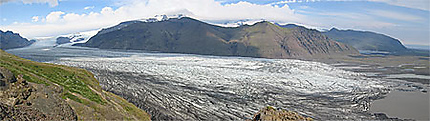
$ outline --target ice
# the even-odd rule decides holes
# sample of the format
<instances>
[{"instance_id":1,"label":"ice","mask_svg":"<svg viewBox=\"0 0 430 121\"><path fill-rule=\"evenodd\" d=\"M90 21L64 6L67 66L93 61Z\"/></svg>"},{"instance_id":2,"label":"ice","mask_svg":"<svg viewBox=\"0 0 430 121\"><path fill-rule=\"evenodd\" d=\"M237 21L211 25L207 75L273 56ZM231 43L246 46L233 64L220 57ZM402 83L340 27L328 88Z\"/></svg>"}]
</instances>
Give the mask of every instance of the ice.
<instances>
[{"instance_id":1,"label":"ice","mask_svg":"<svg viewBox=\"0 0 430 121\"><path fill-rule=\"evenodd\" d=\"M146 53L142 51L132 50L114 51L99 49L73 46L69 44L53 47L56 38L50 37L37 42L29 47L7 50L7 52L36 61L53 63L84 68L94 73L103 89L114 93L122 97L151 114L153 120L242 120L251 118L258 110L266 106L272 106L291 110L318 120L373 120L371 112L368 112L370 102L381 98L391 90L397 88L401 90L419 90L425 86L396 79L372 77L368 79L369 73L355 73L336 66L350 66L369 67L356 64L350 64L346 63L329 65L317 62L286 59L272 59L241 57L226 57L184 54L162 53ZM379 67L376 69L385 69Z\"/></svg>"},{"instance_id":2,"label":"ice","mask_svg":"<svg viewBox=\"0 0 430 121\"><path fill-rule=\"evenodd\" d=\"M387 78L410 78L425 79L430 80L430 76L423 75L409 74L390 74L392 75L387 75Z\"/></svg>"},{"instance_id":3,"label":"ice","mask_svg":"<svg viewBox=\"0 0 430 121\"><path fill-rule=\"evenodd\" d=\"M51 63L80 67L92 70L100 81L103 88L120 95L149 112L158 120L173 119L188 119L193 120L208 119L237 120L250 118L255 111L262 107L269 105L291 109L318 119L370 119L370 114L366 113L370 100L388 92L386 87L391 83L373 78L366 78L364 74L343 70L323 63L288 59L271 59L236 57L201 56L193 55L137 54L127 57L99 58L86 57L80 58L62 58Z\"/></svg>"}]
</instances>

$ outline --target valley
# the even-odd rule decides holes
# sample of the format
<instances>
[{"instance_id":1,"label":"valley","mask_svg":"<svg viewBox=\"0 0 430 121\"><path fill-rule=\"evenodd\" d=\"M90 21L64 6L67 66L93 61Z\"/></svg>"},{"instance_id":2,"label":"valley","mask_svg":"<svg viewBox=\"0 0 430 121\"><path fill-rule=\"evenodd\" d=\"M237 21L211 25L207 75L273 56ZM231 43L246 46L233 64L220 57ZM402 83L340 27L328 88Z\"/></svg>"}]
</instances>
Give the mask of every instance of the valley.
<instances>
[{"instance_id":1,"label":"valley","mask_svg":"<svg viewBox=\"0 0 430 121\"><path fill-rule=\"evenodd\" d=\"M430 121L430 7L430 0L90 0L0 0L0 120L37 120L58 120L85 121L89 120L192 121L336 121L362 120L367 121Z\"/></svg>"},{"instance_id":2,"label":"valley","mask_svg":"<svg viewBox=\"0 0 430 121\"><path fill-rule=\"evenodd\" d=\"M406 59L403 63L390 58L396 57L358 59L352 57L319 59L327 64L303 60L254 58L246 57L228 57L187 54L159 53L131 50L124 51L118 50L114 51L72 46L68 44L54 47L49 44L37 44L24 48L8 50L9 52L28 59L83 68L93 72L103 88L124 98L151 114L153 120L202 120L206 119L237 120L250 119L255 112L264 107L269 105L288 109L318 120L333 119L343 120L352 119L360 119L367 120L378 119L378 116L369 111L372 101L383 98L391 90L406 90L416 92L424 92L428 90L429 84L409 82L402 79L387 78L391 71L385 72L386 76L372 76L374 68L397 66L407 63ZM410 57L417 59L418 64L424 64L416 57ZM382 59L388 59L390 63L381 63L387 61Z\"/></svg>"}]
</instances>

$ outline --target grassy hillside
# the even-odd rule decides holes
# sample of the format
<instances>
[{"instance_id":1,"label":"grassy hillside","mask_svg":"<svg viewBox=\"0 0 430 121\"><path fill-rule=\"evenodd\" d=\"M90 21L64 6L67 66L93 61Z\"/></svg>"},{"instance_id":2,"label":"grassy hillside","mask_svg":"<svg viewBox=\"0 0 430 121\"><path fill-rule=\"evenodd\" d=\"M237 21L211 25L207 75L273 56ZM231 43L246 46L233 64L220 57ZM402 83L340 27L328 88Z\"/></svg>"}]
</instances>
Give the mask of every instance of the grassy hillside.
<instances>
[{"instance_id":1,"label":"grassy hillside","mask_svg":"<svg viewBox=\"0 0 430 121\"><path fill-rule=\"evenodd\" d=\"M2 50L0 50L0 67L4 68L12 72L15 76L22 75L22 78L35 85L43 85L46 87L61 88L61 91L57 92L60 97L70 105L80 120L122 120L126 119L133 120L150 120L150 116L145 112L123 99L111 93L102 90L98 82L91 73L83 69L76 68L59 65L35 62L9 54Z\"/></svg>"}]
</instances>

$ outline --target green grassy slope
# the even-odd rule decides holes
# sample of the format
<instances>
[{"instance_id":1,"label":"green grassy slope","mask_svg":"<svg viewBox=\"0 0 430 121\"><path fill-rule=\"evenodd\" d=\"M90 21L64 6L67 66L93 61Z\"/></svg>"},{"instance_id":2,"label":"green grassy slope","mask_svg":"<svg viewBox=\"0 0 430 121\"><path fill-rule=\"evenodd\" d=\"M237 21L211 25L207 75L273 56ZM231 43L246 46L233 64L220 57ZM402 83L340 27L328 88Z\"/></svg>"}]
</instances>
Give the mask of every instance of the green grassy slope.
<instances>
[{"instance_id":1,"label":"green grassy slope","mask_svg":"<svg viewBox=\"0 0 430 121\"><path fill-rule=\"evenodd\" d=\"M98 82L91 73L83 69L76 68L59 65L35 62L15 56L0 49L0 67L3 67L9 70L15 75L23 75L24 79L32 83L43 84L46 86L59 86L64 89L61 93L61 97L67 101L77 114L79 119L84 120L96 120L100 119L109 120L121 120L125 119L136 120L150 120L150 116L145 112L123 99L111 93L102 90Z\"/></svg>"}]
</instances>

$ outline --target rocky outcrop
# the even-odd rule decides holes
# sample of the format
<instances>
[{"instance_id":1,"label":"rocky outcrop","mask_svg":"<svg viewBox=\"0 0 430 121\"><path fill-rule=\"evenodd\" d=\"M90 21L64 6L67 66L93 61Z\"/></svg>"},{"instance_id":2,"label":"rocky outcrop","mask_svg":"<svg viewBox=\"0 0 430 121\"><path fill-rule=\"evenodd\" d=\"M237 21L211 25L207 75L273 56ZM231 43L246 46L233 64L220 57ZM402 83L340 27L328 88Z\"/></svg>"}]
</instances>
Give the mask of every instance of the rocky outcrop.
<instances>
[{"instance_id":1,"label":"rocky outcrop","mask_svg":"<svg viewBox=\"0 0 430 121\"><path fill-rule=\"evenodd\" d=\"M58 45L62 44L71 43L70 39L71 41L71 38L67 37L58 37L56 40L56 44Z\"/></svg>"},{"instance_id":2,"label":"rocky outcrop","mask_svg":"<svg viewBox=\"0 0 430 121\"><path fill-rule=\"evenodd\" d=\"M8 31L4 32L0 30L0 49L4 49L2 50L8 49L19 48L28 46L35 42L36 41L32 40L30 41L25 38L21 37L19 34Z\"/></svg>"},{"instance_id":3,"label":"rocky outcrop","mask_svg":"<svg viewBox=\"0 0 430 121\"><path fill-rule=\"evenodd\" d=\"M0 75L1 79L0 84L0 120L150 120L150 115L118 96L106 91L102 90L98 82L90 72L82 69L52 64L34 62L29 60L23 59L0 50Z\"/></svg>"},{"instance_id":4,"label":"rocky outcrop","mask_svg":"<svg viewBox=\"0 0 430 121\"><path fill-rule=\"evenodd\" d=\"M255 114L252 120L253 121L300 121L310 121L314 120L312 118L303 116L297 113L292 111L288 111L283 109L276 109L272 107L268 106L267 106Z\"/></svg>"},{"instance_id":5,"label":"rocky outcrop","mask_svg":"<svg viewBox=\"0 0 430 121\"><path fill-rule=\"evenodd\" d=\"M84 38L88 38L86 36L79 33L75 33L77 34L73 34L66 37L62 36L56 38L56 44L59 45L68 43L77 42L83 41L86 39Z\"/></svg>"},{"instance_id":6,"label":"rocky outcrop","mask_svg":"<svg viewBox=\"0 0 430 121\"><path fill-rule=\"evenodd\" d=\"M49 86L45 86L32 83L27 81L19 74L17 79L10 71L4 68L0 67L0 75L2 84L0 88L0 110L1 114L0 116L0 120L77 120L77 116L70 106L69 106L65 100L60 98L59 94L61 94L61 89L56 89Z\"/></svg>"},{"instance_id":7,"label":"rocky outcrop","mask_svg":"<svg viewBox=\"0 0 430 121\"><path fill-rule=\"evenodd\" d=\"M331 40L317 31L304 28L283 28L269 22L260 22L250 26L248 25L232 28L223 27L211 25L188 17L184 17L176 19L172 18L164 21L154 22L131 21L122 23L116 26L99 31L98 34L90 38L86 43L74 44L80 46L108 49L142 50L151 51L181 53L186 53L210 55L235 56L263 57L268 58L292 58L309 57L358 53L355 49L349 46Z\"/></svg>"}]
</instances>

